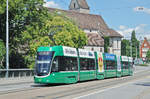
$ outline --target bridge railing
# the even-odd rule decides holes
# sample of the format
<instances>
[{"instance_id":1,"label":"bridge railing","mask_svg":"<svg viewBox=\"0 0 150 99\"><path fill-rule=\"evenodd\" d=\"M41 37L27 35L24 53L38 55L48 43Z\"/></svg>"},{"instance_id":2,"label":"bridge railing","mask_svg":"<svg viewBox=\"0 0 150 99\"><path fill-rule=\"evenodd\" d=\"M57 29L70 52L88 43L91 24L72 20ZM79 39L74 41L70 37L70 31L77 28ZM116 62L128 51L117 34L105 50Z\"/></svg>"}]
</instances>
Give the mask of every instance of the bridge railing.
<instances>
[{"instance_id":1,"label":"bridge railing","mask_svg":"<svg viewBox=\"0 0 150 99\"><path fill-rule=\"evenodd\" d=\"M33 76L34 74L34 70L32 69L9 69L8 72L8 76L9 78L14 77L22 77ZM0 78L5 78L6 77L7 71L6 69L0 69Z\"/></svg>"}]
</instances>

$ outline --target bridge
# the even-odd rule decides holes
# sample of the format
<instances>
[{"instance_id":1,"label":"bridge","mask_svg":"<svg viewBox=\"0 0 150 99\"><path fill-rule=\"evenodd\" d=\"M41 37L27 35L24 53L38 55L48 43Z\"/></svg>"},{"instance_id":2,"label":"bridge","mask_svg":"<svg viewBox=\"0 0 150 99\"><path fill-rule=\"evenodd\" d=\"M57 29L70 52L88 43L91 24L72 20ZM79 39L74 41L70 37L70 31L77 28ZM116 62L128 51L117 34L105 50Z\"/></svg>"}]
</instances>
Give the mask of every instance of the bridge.
<instances>
[{"instance_id":1,"label":"bridge","mask_svg":"<svg viewBox=\"0 0 150 99\"><path fill-rule=\"evenodd\" d=\"M128 76L120 78L114 78L102 80L95 80L83 82L80 82L76 84L66 84L44 85L34 84L33 80L33 76L21 77L1 78L0 81L0 99L19 99L17 98L26 99L121 99L149 99L150 95L150 66L146 67L139 66L135 66L134 76Z\"/></svg>"}]
</instances>

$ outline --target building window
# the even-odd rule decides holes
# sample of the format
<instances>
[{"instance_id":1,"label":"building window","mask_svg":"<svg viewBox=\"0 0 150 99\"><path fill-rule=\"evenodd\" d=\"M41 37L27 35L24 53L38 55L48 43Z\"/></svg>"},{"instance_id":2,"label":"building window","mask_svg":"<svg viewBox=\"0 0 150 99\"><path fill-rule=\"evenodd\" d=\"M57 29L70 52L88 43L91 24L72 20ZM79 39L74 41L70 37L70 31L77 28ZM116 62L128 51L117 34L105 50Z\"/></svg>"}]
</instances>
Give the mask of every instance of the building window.
<instances>
[{"instance_id":1,"label":"building window","mask_svg":"<svg viewBox=\"0 0 150 99\"><path fill-rule=\"evenodd\" d=\"M74 2L74 7L75 9L76 5Z\"/></svg>"},{"instance_id":2,"label":"building window","mask_svg":"<svg viewBox=\"0 0 150 99\"><path fill-rule=\"evenodd\" d=\"M144 47L148 46L146 45L148 44L144 44Z\"/></svg>"},{"instance_id":3,"label":"building window","mask_svg":"<svg viewBox=\"0 0 150 99\"><path fill-rule=\"evenodd\" d=\"M100 52L102 52L102 48L100 48Z\"/></svg>"},{"instance_id":4,"label":"building window","mask_svg":"<svg viewBox=\"0 0 150 99\"><path fill-rule=\"evenodd\" d=\"M119 41L117 39L117 48L119 48Z\"/></svg>"}]
</instances>

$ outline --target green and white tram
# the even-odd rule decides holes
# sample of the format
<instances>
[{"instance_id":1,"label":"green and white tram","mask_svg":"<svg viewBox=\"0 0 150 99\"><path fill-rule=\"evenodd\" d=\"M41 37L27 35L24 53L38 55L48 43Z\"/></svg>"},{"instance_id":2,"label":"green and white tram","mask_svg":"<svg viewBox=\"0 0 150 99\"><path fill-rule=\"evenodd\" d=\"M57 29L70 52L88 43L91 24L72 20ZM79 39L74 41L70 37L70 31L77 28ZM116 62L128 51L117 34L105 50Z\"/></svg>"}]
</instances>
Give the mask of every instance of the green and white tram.
<instances>
[{"instance_id":1,"label":"green and white tram","mask_svg":"<svg viewBox=\"0 0 150 99\"><path fill-rule=\"evenodd\" d=\"M129 60L127 56L121 56L121 61L122 67L121 71L122 70L121 74L122 72L122 76L126 76L129 75Z\"/></svg>"},{"instance_id":2,"label":"green and white tram","mask_svg":"<svg viewBox=\"0 0 150 99\"><path fill-rule=\"evenodd\" d=\"M104 58L103 53L97 52L95 52L96 57L96 61L97 65L96 63L97 67L96 65L97 69L96 67L97 73L97 79L104 79L105 77L104 63Z\"/></svg>"},{"instance_id":3,"label":"green and white tram","mask_svg":"<svg viewBox=\"0 0 150 99\"><path fill-rule=\"evenodd\" d=\"M117 64L116 55L112 54L104 53L103 56L104 54L104 59L105 73L105 78L114 77L118 76L117 75Z\"/></svg>"},{"instance_id":4,"label":"green and white tram","mask_svg":"<svg viewBox=\"0 0 150 99\"><path fill-rule=\"evenodd\" d=\"M94 52L90 51L87 51L82 49L78 49L78 50L74 48L62 46L57 46L53 47L42 47L38 48L38 52L36 66L36 74L34 78L35 83L75 83L78 81L82 81L87 80L96 79L96 62Z\"/></svg>"},{"instance_id":5,"label":"green and white tram","mask_svg":"<svg viewBox=\"0 0 150 99\"><path fill-rule=\"evenodd\" d=\"M121 70L121 56L116 55L117 59L117 77L121 77L121 73L122 75Z\"/></svg>"},{"instance_id":6,"label":"green and white tram","mask_svg":"<svg viewBox=\"0 0 150 99\"><path fill-rule=\"evenodd\" d=\"M113 77L121 77L121 72L123 75L128 75L128 73L132 74L132 69L127 70L127 68L131 65L127 66L128 63L123 63L126 62L127 62L123 57L117 56L113 54L103 53L98 52L88 51L84 49L79 49L63 46L55 46L53 47L39 47L37 51L37 57L36 61L35 70L34 82L37 83L43 83L47 84L54 83L75 83L79 81L82 81L96 79L101 79ZM121 68L121 63L126 65L122 65L123 68ZM128 60L131 62L131 59Z\"/></svg>"},{"instance_id":7,"label":"green and white tram","mask_svg":"<svg viewBox=\"0 0 150 99\"><path fill-rule=\"evenodd\" d=\"M94 59L96 59L93 51L87 51L82 49L78 49L79 57L79 80L77 81L82 81L87 80L96 79L96 60Z\"/></svg>"},{"instance_id":8,"label":"green and white tram","mask_svg":"<svg viewBox=\"0 0 150 99\"><path fill-rule=\"evenodd\" d=\"M131 57L129 57L129 75L133 75L133 58Z\"/></svg>"}]
</instances>

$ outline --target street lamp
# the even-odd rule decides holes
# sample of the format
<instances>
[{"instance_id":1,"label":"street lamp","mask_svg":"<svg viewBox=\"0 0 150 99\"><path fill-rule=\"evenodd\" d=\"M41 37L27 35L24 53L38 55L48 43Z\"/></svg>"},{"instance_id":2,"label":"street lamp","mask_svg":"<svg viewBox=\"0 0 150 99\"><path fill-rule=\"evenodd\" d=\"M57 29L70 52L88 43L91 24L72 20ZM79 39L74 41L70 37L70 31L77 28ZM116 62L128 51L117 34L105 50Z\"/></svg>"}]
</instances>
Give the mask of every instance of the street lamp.
<instances>
[{"instance_id":1,"label":"street lamp","mask_svg":"<svg viewBox=\"0 0 150 99\"><path fill-rule=\"evenodd\" d=\"M6 13L6 70L7 70L6 74L6 78L8 78L8 74L9 66L9 44L8 46L9 42L9 30L8 17L8 0L7 0Z\"/></svg>"}]
</instances>

